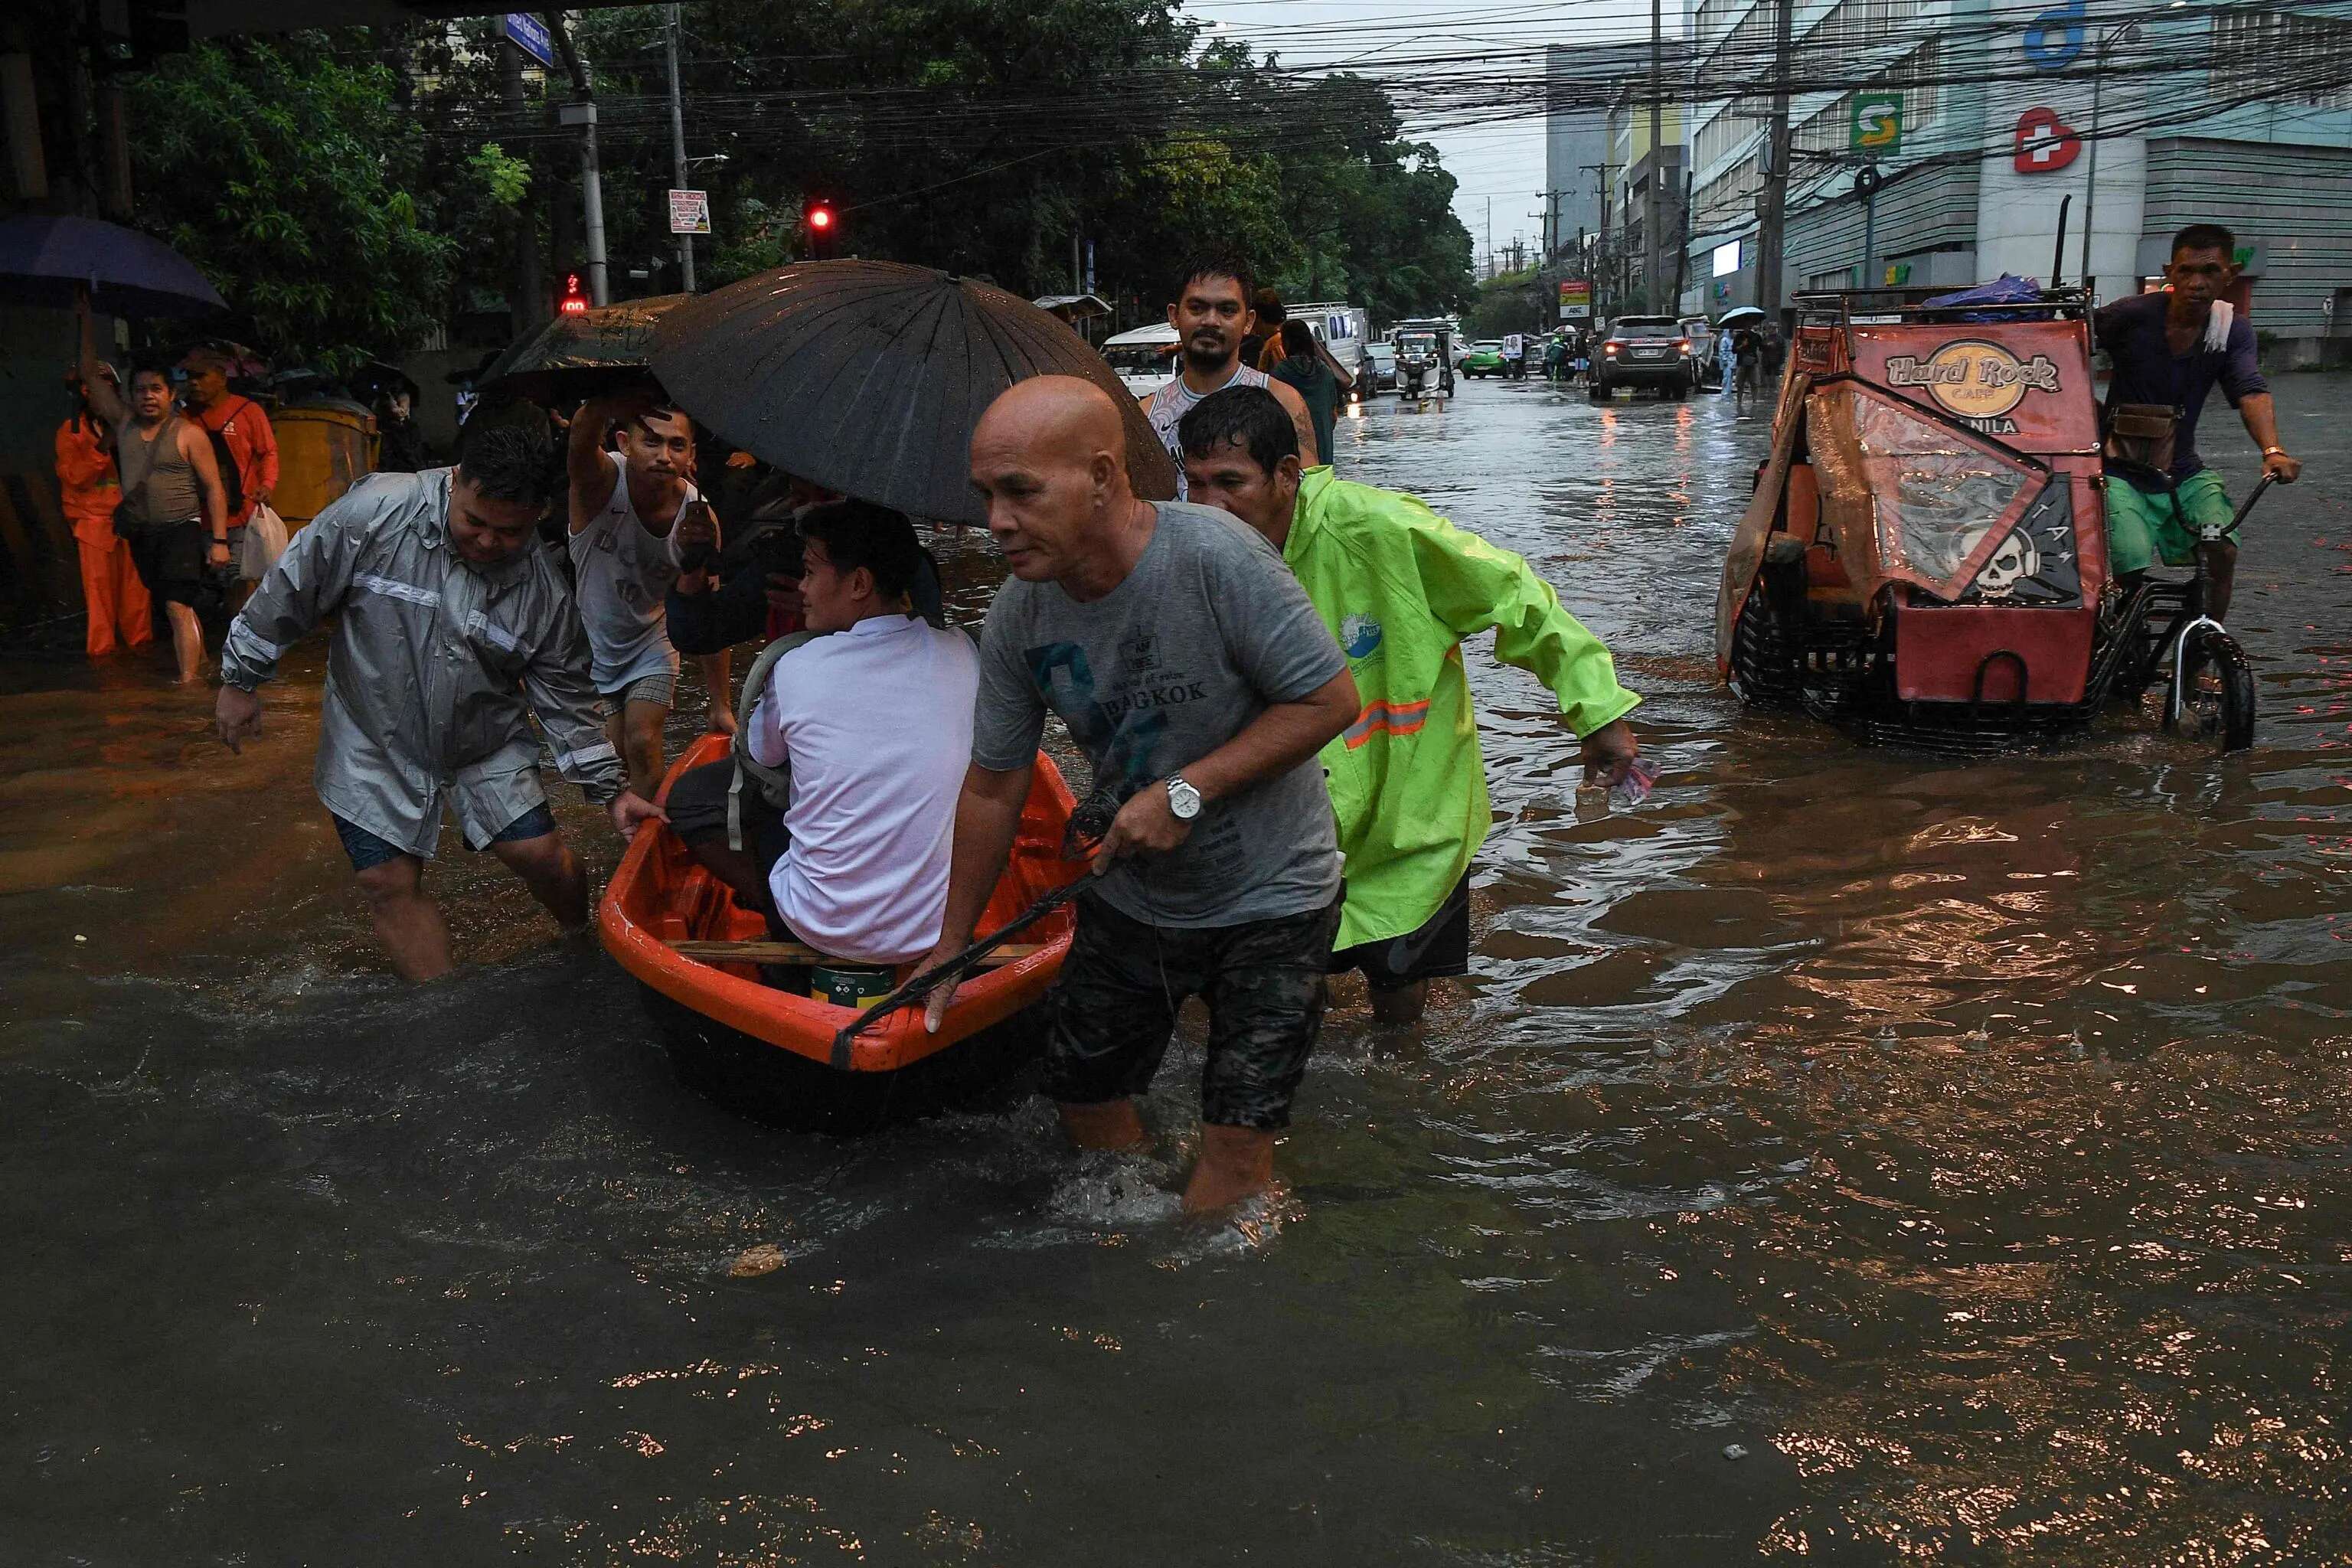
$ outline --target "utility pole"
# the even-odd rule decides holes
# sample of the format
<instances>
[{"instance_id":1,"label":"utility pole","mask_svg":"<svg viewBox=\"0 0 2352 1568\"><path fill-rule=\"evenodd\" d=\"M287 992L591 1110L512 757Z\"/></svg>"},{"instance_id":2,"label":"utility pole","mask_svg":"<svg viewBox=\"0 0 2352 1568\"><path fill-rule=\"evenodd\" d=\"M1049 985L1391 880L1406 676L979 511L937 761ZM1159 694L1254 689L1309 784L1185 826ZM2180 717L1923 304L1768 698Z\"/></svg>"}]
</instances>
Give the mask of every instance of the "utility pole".
<instances>
[{"instance_id":1,"label":"utility pole","mask_svg":"<svg viewBox=\"0 0 2352 1568\"><path fill-rule=\"evenodd\" d=\"M1651 314L1664 313L1659 296L1663 268L1661 245L1664 220L1659 199L1664 172L1663 145L1663 21L1662 0L1652 0L1652 30L1649 92L1649 159L1651 165L1645 205L1644 253L1644 297Z\"/></svg>"},{"instance_id":2,"label":"utility pole","mask_svg":"<svg viewBox=\"0 0 2352 1568\"><path fill-rule=\"evenodd\" d=\"M1492 223L1492 199L1490 195L1486 200L1485 237L1487 263L1487 275L1490 279L1495 274L1495 260Z\"/></svg>"},{"instance_id":3,"label":"utility pole","mask_svg":"<svg viewBox=\"0 0 2352 1568\"><path fill-rule=\"evenodd\" d=\"M1617 166L1603 163L1581 167L1584 171L1595 173L1601 222L1591 274L1595 294L1594 307L1597 313L1613 314L1617 311L1601 311L1601 289L1603 282L1612 280L1607 270L1610 266L1610 219L1612 204L1608 188L1610 172Z\"/></svg>"},{"instance_id":4,"label":"utility pole","mask_svg":"<svg viewBox=\"0 0 2352 1568\"><path fill-rule=\"evenodd\" d=\"M558 122L582 128L582 202L590 298L597 307L610 304L610 298L597 141L597 111L587 66L579 54L559 11L543 13L572 80L576 101L559 106Z\"/></svg>"},{"instance_id":5,"label":"utility pole","mask_svg":"<svg viewBox=\"0 0 2352 1568\"><path fill-rule=\"evenodd\" d=\"M531 180L516 206L509 279L510 332L519 340L543 325L548 298L542 280L536 210L538 203L537 179ZM524 51L512 37L502 37L499 45L502 100L508 119L520 137L528 112L522 79Z\"/></svg>"},{"instance_id":6,"label":"utility pole","mask_svg":"<svg viewBox=\"0 0 2352 1568\"><path fill-rule=\"evenodd\" d=\"M1673 303L1675 314L1682 311L1682 297L1688 284L1688 271L1693 225L1691 208L1695 175L1690 163L1685 163L1680 206Z\"/></svg>"},{"instance_id":7,"label":"utility pole","mask_svg":"<svg viewBox=\"0 0 2352 1568\"><path fill-rule=\"evenodd\" d=\"M1791 150L1790 129L1790 83L1791 72L1793 0L1771 0L1775 7L1775 37L1770 122L1768 129L1767 159L1759 214L1758 303L1767 313L1768 321L1778 321L1783 292L1786 203Z\"/></svg>"},{"instance_id":8,"label":"utility pole","mask_svg":"<svg viewBox=\"0 0 2352 1568\"><path fill-rule=\"evenodd\" d=\"M689 172L684 134L678 63L678 49L681 26L681 5L670 5L665 37L675 173L674 185L680 190L689 188ZM697 290L696 268L692 234L677 235L683 290L690 294Z\"/></svg>"}]
</instances>

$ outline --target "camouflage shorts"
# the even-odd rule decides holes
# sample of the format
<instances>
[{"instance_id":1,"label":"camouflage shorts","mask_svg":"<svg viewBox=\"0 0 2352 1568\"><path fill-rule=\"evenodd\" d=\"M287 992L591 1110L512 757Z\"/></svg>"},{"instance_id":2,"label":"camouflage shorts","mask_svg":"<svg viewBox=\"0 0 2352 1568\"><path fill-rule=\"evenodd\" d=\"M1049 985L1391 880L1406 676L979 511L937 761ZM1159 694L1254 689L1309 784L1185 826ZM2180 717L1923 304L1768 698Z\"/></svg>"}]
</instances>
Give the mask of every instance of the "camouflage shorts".
<instances>
[{"instance_id":1,"label":"camouflage shorts","mask_svg":"<svg viewBox=\"0 0 2352 1568\"><path fill-rule=\"evenodd\" d=\"M1079 901L1075 940L1053 993L1053 1018L1044 1068L1044 1091L1057 1102L1091 1105L1145 1092L1161 1064L1181 1001L1197 994L1207 1003L1211 1020L1202 1088L1202 1120L1213 1125L1270 1130L1288 1126L1290 1106L1316 1042L1324 1009L1324 973L1339 918L1340 903L1298 915L1216 928L1157 927L1131 919L1089 893Z\"/></svg>"}]
</instances>

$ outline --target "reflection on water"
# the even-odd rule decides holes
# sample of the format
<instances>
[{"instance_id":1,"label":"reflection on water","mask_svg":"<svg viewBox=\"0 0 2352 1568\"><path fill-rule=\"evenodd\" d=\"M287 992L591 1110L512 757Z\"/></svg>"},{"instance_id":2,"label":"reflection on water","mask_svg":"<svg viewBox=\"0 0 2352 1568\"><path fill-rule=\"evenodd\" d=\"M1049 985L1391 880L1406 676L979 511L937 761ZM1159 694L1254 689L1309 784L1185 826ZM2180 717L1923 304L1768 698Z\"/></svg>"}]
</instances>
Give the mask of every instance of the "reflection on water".
<instances>
[{"instance_id":1,"label":"reflection on water","mask_svg":"<svg viewBox=\"0 0 2352 1568\"><path fill-rule=\"evenodd\" d=\"M592 949L555 941L518 887L453 843L432 876L476 970L425 994L383 980L308 779L318 662L274 692L268 741L230 760L152 671L13 671L0 704L0 1201L19 1266L0 1301L15 1442L0 1491L12 1562L1584 1563L1899 1561L2297 1564L2343 1560L2352 1272L2347 1155L2352 784L2352 529L2323 419L2290 422L2314 478L2256 514L2238 615L2263 684L2261 744L2224 763L2127 719L2059 753L1957 764L1864 750L1801 720L1743 714L1715 686L1706 642L1715 570L1766 431L1714 399L1599 406L1533 384L1475 386L1444 408L1374 407L1340 426L1342 462L1528 554L1617 649L1665 780L1643 809L1579 822L1572 752L1538 684L1473 650L1498 821L1476 879L1477 970L1411 1042L1377 1032L1349 982L1283 1152L1286 1192L1223 1226L1173 1221L1199 1068L1195 1019L1149 1109L1165 1142L1149 1157L1070 1157L1043 1105L1018 1093L857 1142L785 1137L732 1120L676 1089L623 978ZM966 608L992 580L978 532L940 541ZM561 816L600 871L614 847L573 800Z\"/></svg>"}]
</instances>

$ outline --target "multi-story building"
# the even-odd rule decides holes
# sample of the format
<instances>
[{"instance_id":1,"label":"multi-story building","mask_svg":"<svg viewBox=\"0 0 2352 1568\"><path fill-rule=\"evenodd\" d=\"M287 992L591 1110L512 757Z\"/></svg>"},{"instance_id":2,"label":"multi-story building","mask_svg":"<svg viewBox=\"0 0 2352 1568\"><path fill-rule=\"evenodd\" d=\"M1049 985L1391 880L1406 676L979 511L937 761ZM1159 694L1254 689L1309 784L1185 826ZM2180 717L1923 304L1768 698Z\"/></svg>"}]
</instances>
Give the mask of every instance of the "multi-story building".
<instances>
[{"instance_id":1,"label":"multi-story building","mask_svg":"<svg viewBox=\"0 0 2352 1568\"><path fill-rule=\"evenodd\" d=\"M1658 107L1656 143L1652 141L1652 110L1647 77L1628 78L1615 95L1607 112L1605 132L1612 207L1609 251L1603 266L1614 261L1603 291L1609 313L1651 310L1666 313L1676 310L1677 278L1688 235L1685 207L1686 189L1683 105L1672 101ZM1652 189L1656 192L1658 282L1654 290L1648 275Z\"/></svg>"},{"instance_id":2,"label":"multi-story building","mask_svg":"<svg viewBox=\"0 0 2352 1568\"><path fill-rule=\"evenodd\" d=\"M2068 230L2061 273L2070 282L2088 275L2104 297L2137 289L2161 267L2173 232L2192 220L2221 221L2238 233L2253 317L2263 331L2312 348L2334 332L2340 289L2352 311L2352 0L2094 7L2079 0L1999 7L1984 0L1792 0L1793 81L1848 84L1794 96L1783 291L1880 284L1969 284L2007 272L2050 279L2063 209ZM1695 16L1694 208L1687 308L1715 310L1756 300L1756 202L1762 186L1769 97L1715 94L1770 82L1776 0L1702 0ZM1898 95L1900 140L1873 159L1881 182L1869 207L1857 193L1857 99Z\"/></svg>"},{"instance_id":3,"label":"multi-story building","mask_svg":"<svg viewBox=\"0 0 2352 1568\"><path fill-rule=\"evenodd\" d=\"M1573 251L1580 236L1596 236L1600 229L1606 147L1605 110L1581 104L1579 91L1585 85L1575 70L1580 49L1552 45L1546 49L1548 96L1546 121L1546 231L1547 262Z\"/></svg>"}]
</instances>

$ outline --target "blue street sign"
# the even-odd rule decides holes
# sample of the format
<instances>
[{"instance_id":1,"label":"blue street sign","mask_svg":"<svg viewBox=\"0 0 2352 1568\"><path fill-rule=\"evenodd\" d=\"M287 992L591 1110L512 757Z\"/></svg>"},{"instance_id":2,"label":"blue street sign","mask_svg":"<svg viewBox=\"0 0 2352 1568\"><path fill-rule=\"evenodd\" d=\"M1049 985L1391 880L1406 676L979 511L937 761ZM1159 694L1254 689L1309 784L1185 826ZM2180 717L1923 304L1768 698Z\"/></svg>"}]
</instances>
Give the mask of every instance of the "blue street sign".
<instances>
[{"instance_id":1,"label":"blue street sign","mask_svg":"<svg viewBox=\"0 0 2352 1568\"><path fill-rule=\"evenodd\" d=\"M551 37L542 19L527 13L506 13L503 17L503 31L505 36L546 68L552 68L554 62Z\"/></svg>"}]
</instances>

